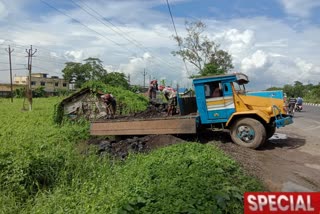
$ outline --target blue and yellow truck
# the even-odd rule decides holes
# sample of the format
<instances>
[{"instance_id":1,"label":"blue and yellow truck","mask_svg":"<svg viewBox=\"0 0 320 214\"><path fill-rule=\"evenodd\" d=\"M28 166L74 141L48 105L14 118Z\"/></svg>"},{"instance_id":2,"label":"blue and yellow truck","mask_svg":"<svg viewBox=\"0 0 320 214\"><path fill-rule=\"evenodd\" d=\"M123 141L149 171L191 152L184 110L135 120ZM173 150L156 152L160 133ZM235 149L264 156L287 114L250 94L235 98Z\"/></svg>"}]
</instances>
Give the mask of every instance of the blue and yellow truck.
<instances>
[{"instance_id":1,"label":"blue and yellow truck","mask_svg":"<svg viewBox=\"0 0 320 214\"><path fill-rule=\"evenodd\" d=\"M161 134L188 134L195 133L202 128L220 128L230 130L230 135L234 143L246 147L255 149L262 145L275 133L276 129L293 123L292 117L286 114L286 109L282 90L276 91L267 91L247 92L245 86L249 81L248 77L242 73L229 74L214 76L207 76L194 79L193 82L195 92L195 96L178 96L177 100L179 108L179 115L169 117L136 119L95 121L91 123L90 131L92 135L138 135Z\"/></svg>"}]
</instances>

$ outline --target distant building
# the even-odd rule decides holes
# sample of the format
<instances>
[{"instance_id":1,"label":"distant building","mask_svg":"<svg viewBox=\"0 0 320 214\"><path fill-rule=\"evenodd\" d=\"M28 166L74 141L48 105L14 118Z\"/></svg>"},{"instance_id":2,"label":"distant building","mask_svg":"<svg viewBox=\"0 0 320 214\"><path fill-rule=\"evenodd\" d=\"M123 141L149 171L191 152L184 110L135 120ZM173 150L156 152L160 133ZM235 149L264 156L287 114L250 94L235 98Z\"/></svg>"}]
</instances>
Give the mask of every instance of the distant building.
<instances>
[{"instance_id":1,"label":"distant building","mask_svg":"<svg viewBox=\"0 0 320 214\"><path fill-rule=\"evenodd\" d=\"M63 79L59 78L58 76L54 76L48 77L48 74L44 73L32 73L31 76L31 88L34 89L41 87L44 87L44 90L49 93L55 92L55 91L63 89L69 89L69 83ZM14 79L14 84L19 85L27 85L28 81L28 77L26 76L15 76Z\"/></svg>"},{"instance_id":2,"label":"distant building","mask_svg":"<svg viewBox=\"0 0 320 214\"><path fill-rule=\"evenodd\" d=\"M11 85L8 83L0 83L0 97L10 97L11 91ZM25 87L26 86L22 85L13 84L12 89L13 87L13 91L17 90L16 89Z\"/></svg>"}]
</instances>

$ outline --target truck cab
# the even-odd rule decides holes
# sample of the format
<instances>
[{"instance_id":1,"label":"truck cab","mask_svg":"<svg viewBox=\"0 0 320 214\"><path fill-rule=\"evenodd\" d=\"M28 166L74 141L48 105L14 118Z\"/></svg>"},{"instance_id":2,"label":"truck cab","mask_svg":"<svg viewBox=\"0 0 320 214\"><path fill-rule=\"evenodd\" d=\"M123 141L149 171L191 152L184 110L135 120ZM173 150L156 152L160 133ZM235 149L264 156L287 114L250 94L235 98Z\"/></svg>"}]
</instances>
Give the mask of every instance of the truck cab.
<instances>
[{"instance_id":1,"label":"truck cab","mask_svg":"<svg viewBox=\"0 0 320 214\"><path fill-rule=\"evenodd\" d=\"M197 120L199 125L205 125L220 126L229 129L232 140L239 145L252 148L256 148L260 146L275 133L276 128L284 127L289 124L293 123L292 117L286 114L282 91L270 91L246 92L245 85L250 82L248 78L245 74L239 73L225 75L209 76L194 79L193 82L195 89L195 94L198 112L198 118Z\"/></svg>"}]
</instances>

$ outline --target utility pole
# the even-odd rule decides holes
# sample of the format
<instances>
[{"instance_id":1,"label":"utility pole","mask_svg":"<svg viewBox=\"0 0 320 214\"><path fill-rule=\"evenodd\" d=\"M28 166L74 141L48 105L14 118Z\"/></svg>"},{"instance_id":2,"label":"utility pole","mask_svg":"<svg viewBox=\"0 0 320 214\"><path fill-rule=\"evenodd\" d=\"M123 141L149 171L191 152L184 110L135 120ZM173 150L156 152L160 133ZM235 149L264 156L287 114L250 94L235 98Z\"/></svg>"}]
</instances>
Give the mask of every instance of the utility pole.
<instances>
[{"instance_id":1,"label":"utility pole","mask_svg":"<svg viewBox=\"0 0 320 214\"><path fill-rule=\"evenodd\" d=\"M147 71L146 73L145 68L143 73L144 79L144 83L143 87L145 90L145 78L147 74Z\"/></svg>"},{"instance_id":2,"label":"utility pole","mask_svg":"<svg viewBox=\"0 0 320 214\"><path fill-rule=\"evenodd\" d=\"M8 52L9 56L9 60L10 72L10 84L11 92L10 96L11 98L11 102L13 102L13 90L12 75L12 69L11 58L11 54L14 50L15 49L11 49L10 44L8 48L9 49L4 49Z\"/></svg>"},{"instance_id":3,"label":"utility pole","mask_svg":"<svg viewBox=\"0 0 320 214\"><path fill-rule=\"evenodd\" d=\"M32 96L31 81L32 65L32 58L37 51L37 49L34 50L36 51L33 51L32 46L32 44L29 50L26 49L26 51L28 55L28 68L29 72L28 81L27 80L28 84L28 85L26 93L29 103L29 111L33 110L32 109Z\"/></svg>"}]
</instances>

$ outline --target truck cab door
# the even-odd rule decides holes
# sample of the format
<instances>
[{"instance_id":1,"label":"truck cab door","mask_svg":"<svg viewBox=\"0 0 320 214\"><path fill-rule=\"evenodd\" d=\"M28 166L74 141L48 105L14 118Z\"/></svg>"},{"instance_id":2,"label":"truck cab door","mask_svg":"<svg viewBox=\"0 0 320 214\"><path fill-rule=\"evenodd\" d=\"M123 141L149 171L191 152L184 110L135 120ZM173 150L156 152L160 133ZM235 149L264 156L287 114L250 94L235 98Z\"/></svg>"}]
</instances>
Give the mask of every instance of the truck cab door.
<instances>
[{"instance_id":1,"label":"truck cab door","mask_svg":"<svg viewBox=\"0 0 320 214\"><path fill-rule=\"evenodd\" d=\"M211 83L205 84L206 100L207 114L208 120L215 120L215 122L226 122L230 116L235 110L234 105L233 96L230 82L225 82L227 83L221 82L213 82L215 83ZM216 92L220 89L220 94ZM216 87L218 83L219 89L216 88ZM210 93L207 92L210 91Z\"/></svg>"}]
</instances>

